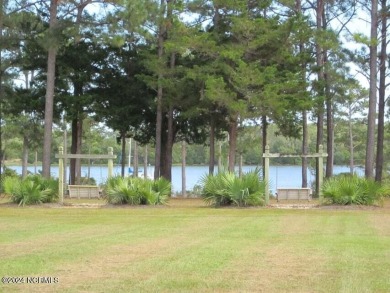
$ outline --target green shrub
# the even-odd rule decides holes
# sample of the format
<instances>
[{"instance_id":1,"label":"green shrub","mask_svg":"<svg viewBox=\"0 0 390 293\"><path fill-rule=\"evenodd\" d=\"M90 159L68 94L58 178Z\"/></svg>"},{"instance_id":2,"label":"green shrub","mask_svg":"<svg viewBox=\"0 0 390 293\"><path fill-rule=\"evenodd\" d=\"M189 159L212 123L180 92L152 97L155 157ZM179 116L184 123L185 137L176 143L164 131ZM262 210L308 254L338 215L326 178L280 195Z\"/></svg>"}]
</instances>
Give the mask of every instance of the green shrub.
<instances>
[{"instance_id":1,"label":"green shrub","mask_svg":"<svg viewBox=\"0 0 390 293\"><path fill-rule=\"evenodd\" d=\"M4 182L7 177L13 177L18 178L19 176L15 170L5 167L1 175L0 176L0 194L4 192Z\"/></svg>"},{"instance_id":2,"label":"green shrub","mask_svg":"<svg viewBox=\"0 0 390 293\"><path fill-rule=\"evenodd\" d=\"M171 193L171 183L167 180L163 178L159 178L158 180L144 180L144 182L150 182L151 186L151 191L153 191L153 196L152 196L148 199L148 203L151 204L155 205L160 204L165 204L167 201Z\"/></svg>"},{"instance_id":3,"label":"green shrub","mask_svg":"<svg viewBox=\"0 0 390 293\"><path fill-rule=\"evenodd\" d=\"M59 196L58 192L59 188L59 183L58 179L49 178L45 178L40 175L30 175L24 180L30 180L32 181L36 184L41 186L41 190L44 191L47 198L45 202L55 202L58 200Z\"/></svg>"},{"instance_id":4,"label":"green shrub","mask_svg":"<svg viewBox=\"0 0 390 293\"><path fill-rule=\"evenodd\" d=\"M240 191L233 194L232 199L234 203L238 206L256 206L264 204L264 198L266 185L265 182L259 179L259 175L257 171L253 171L255 172L250 172L243 175L242 178L236 178L237 183L236 191Z\"/></svg>"},{"instance_id":5,"label":"green shrub","mask_svg":"<svg viewBox=\"0 0 390 293\"><path fill-rule=\"evenodd\" d=\"M19 204L19 205L23 205L40 204L46 202L47 198L47 197L45 193L42 189L40 185L35 183L35 182L28 180L22 180L18 192L12 195L12 201Z\"/></svg>"},{"instance_id":6,"label":"green shrub","mask_svg":"<svg viewBox=\"0 0 390 293\"><path fill-rule=\"evenodd\" d=\"M376 203L379 203L385 194L386 190L381 185L381 184L373 180L360 177L356 175L342 176L333 177L325 181L322 187L322 192L325 203L345 205L349 205L353 204L360 205L372 205Z\"/></svg>"},{"instance_id":7,"label":"green shrub","mask_svg":"<svg viewBox=\"0 0 390 293\"><path fill-rule=\"evenodd\" d=\"M44 178L39 175L31 175L23 179L16 177L6 177L3 182L4 186L4 192L12 197L12 201L20 205L41 204L39 203L55 202L58 198L58 180L52 179L48 179Z\"/></svg>"},{"instance_id":8,"label":"green shrub","mask_svg":"<svg viewBox=\"0 0 390 293\"><path fill-rule=\"evenodd\" d=\"M165 204L171 192L171 186L170 182L162 178L155 181L147 179L143 179L135 177L112 177L107 182L105 190L105 196L108 203L115 204L123 204L138 205L143 204L150 205Z\"/></svg>"},{"instance_id":9,"label":"green shrub","mask_svg":"<svg viewBox=\"0 0 390 293\"><path fill-rule=\"evenodd\" d=\"M255 170L244 174L241 178L230 172L219 173L216 175L209 175L203 178L202 181L203 189L201 194L205 202L216 207L229 205L244 206L256 206L264 204L265 184L259 177L259 170Z\"/></svg>"},{"instance_id":10,"label":"green shrub","mask_svg":"<svg viewBox=\"0 0 390 293\"><path fill-rule=\"evenodd\" d=\"M109 189L115 187L118 183L124 179L120 176L113 176L115 177L111 177L108 179L103 187L103 191L105 195Z\"/></svg>"},{"instance_id":11,"label":"green shrub","mask_svg":"<svg viewBox=\"0 0 390 293\"><path fill-rule=\"evenodd\" d=\"M219 173L215 175L210 175L206 176L201 179L201 184L203 185L203 189L201 195L204 201L208 204L215 206L221 206L230 205L232 202L229 193L228 186L232 184L228 182L232 181L235 176L234 174L227 172Z\"/></svg>"},{"instance_id":12,"label":"green shrub","mask_svg":"<svg viewBox=\"0 0 390 293\"><path fill-rule=\"evenodd\" d=\"M381 184L382 184L383 193L384 197L390 197L390 178L386 177L388 178L383 179Z\"/></svg>"},{"instance_id":13,"label":"green shrub","mask_svg":"<svg viewBox=\"0 0 390 293\"><path fill-rule=\"evenodd\" d=\"M16 192L20 186L21 178L12 176L11 177L7 176L5 177L4 178L2 183L3 185L3 191L5 194L12 195Z\"/></svg>"},{"instance_id":14,"label":"green shrub","mask_svg":"<svg viewBox=\"0 0 390 293\"><path fill-rule=\"evenodd\" d=\"M140 204L140 198L137 193L135 185L134 186L133 181L128 178L124 178L117 176L119 177L112 177L107 181L107 185L105 189L105 195L108 202L114 204Z\"/></svg>"}]
</instances>

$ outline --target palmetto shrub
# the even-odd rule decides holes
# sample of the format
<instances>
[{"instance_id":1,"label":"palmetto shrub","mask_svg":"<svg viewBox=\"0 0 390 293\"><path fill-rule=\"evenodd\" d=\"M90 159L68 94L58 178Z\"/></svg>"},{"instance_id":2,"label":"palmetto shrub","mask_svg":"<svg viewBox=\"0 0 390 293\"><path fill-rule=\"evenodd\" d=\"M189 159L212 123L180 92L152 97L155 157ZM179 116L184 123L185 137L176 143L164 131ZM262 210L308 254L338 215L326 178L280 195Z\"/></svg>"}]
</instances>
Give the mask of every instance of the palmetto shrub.
<instances>
[{"instance_id":1,"label":"palmetto shrub","mask_svg":"<svg viewBox=\"0 0 390 293\"><path fill-rule=\"evenodd\" d=\"M12 201L20 205L26 205L53 202L58 200L58 180L52 179L46 179L39 175L30 175L23 179L16 177L6 177L3 182L4 192L7 194L11 195Z\"/></svg>"},{"instance_id":2,"label":"palmetto shrub","mask_svg":"<svg viewBox=\"0 0 390 293\"><path fill-rule=\"evenodd\" d=\"M381 185L382 183L383 193L384 197L390 197L390 178L388 177L386 177L382 180Z\"/></svg>"},{"instance_id":3,"label":"palmetto shrub","mask_svg":"<svg viewBox=\"0 0 390 293\"><path fill-rule=\"evenodd\" d=\"M171 183L163 178L156 180L143 179L135 177L127 177L123 178L118 176L119 177L112 177L107 181L105 189L105 196L108 203L115 204L123 204L138 205L142 204L149 205L165 204L171 192Z\"/></svg>"},{"instance_id":4,"label":"palmetto shrub","mask_svg":"<svg viewBox=\"0 0 390 293\"><path fill-rule=\"evenodd\" d=\"M2 179L3 192L8 195L12 195L20 188L20 184L21 180L20 177L11 176L13 177L7 176Z\"/></svg>"},{"instance_id":5,"label":"palmetto shrub","mask_svg":"<svg viewBox=\"0 0 390 293\"><path fill-rule=\"evenodd\" d=\"M19 176L15 170L5 167L2 173L0 175L0 194L4 192L4 182L7 177L13 177L18 178Z\"/></svg>"},{"instance_id":6,"label":"palmetto shrub","mask_svg":"<svg viewBox=\"0 0 390 293\"><path fill-rule=\"evenodd\" d=\"M259 178L259 170L255 170L244 174L240 177L236 176L236 174L229 172L225 172L214 175L209 175L202 178L201 183L203 187L201 195L205 202L216 207L229 205L244 206L256 206L264 204L264 197L266 184Z\"/></svg>"},{"instance_id":7,"label":"palmetto shrub","mask_svg":"<svg viewBox=\"0 0 390 293\"><path fill-rule=\"evenodd\" d=\"M228 187L230 182L234 180L235 174L227 172L219 173L215 175L207 175L201 179L201 185L203 185L203 189L201 195L205 202L214 206L221 206L230 205L232 202L229 192Z\"/></svg>"},{"instance_id":8,"label":"palmetto shrub","mask_svg":"<svg viewBox=\"0 0 390 293\"><path fill-rule=\"evenodd\" d=\"M106 191L106 198L109 203L114 204L130 204L137 205L141 203L141 198L136 186L133 181L127 178L115 177L108 180Z\"/></svg>"},{"instance_id":9,"label":"palmetto shrub","mask_svg":"<svg viewBox=\"0 0 390 293\"><path fill-rule=\"evenodd\" d=\"M381 185L381 184L373 180L360 177L356 175L342 175L333 177L325 181L322 187L322 192L325 203L345 205L349 205L353 204L360 205L372 205L380 202L386 191Z\"/></svg>"},{"instance_id":10,"label":"palmetto shrub","mask_svg":"<svg viewBox=\"0 0 390 293\"><path fill-rule=\"evenodd\" d=\"M145 183L150 184L150 192L148 197L147 198L149 204L157 205L158 204L165 204L167 201L171 193L171 183L167 180L163 178L159 178L158 180L145 180L144 179Z\"/></svg>"},{"instance_id":11,"label":"palmetto shrub","mask_svg":"<svg viewBox=\"0 0 390 293\"><path fill-rule=\"evenodd\" d=\"M26 180L30 180L34 182L35 184L40 186L41 190L44 191L46 197L46 201L44 202L55 202L58 200L59 196L58 192L59 188L59 183L58 179L49 178L45 178L40 175L29 175L26 179Z\"/></svg>"}]
</instances>

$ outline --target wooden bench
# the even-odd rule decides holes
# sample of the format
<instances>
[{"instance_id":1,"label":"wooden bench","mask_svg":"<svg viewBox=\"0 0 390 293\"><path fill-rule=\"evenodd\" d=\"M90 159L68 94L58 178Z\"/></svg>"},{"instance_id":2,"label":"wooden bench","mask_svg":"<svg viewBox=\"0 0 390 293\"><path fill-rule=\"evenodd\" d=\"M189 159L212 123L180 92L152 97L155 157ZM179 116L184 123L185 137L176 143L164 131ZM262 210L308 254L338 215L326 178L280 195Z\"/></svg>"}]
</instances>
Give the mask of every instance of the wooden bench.
<instances>
[{"instance_id":1,"label":"wooden bench","mask_svg":"<svg viewBox=\"0 0 390 293\"><path fill-rule=\"evenodd\" d=\"M277 188L277 201L282 200L306 200L310 201L311 199L311 188Z\"/></svg>"},{"instance_id":2,"label":"wooden bench","mask_svg":"<svg viewBox=\"0 0 390 293\"><path fill-rule=\"evenodd\" d=\"M74 197L81 198L100 198L100 194L99 187L94 185L68 185L69 195L70 198Z\"/></svg>"}]
</instances>

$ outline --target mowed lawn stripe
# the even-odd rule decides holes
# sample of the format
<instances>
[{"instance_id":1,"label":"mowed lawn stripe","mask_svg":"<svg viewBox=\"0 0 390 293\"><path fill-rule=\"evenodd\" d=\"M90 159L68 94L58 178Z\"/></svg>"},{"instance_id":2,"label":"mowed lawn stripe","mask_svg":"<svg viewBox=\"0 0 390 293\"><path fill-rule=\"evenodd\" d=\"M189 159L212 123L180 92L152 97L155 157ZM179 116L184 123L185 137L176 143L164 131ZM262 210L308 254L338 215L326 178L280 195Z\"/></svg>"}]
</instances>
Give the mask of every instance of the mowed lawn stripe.
<instances>
[{"instance_id":1,"label":"mowed lawn stripe","mask_svg":"<svg viewBox=\"0 0 390 293\"><path fill-rule=\"evenodd\" d=\"M308 256L316 255L323 260L315 262L315 267L313 271L313 277L322 276L318 281L311 283L311 289L315 292L388 292L390 287L389 279L390 269L388 254L390 250L390 238L380 236L372 224L371 218L380 214L383 221L387 223L390 219L389 211L378 211L374 213L370 211L340 211L316 212L312 211L310 216L307 220L306 231L298 234L288 241L296 248L302 247L294 255L298 255L299 251L306 252ZM297 287L301 289L302 285Z\"/></svg>"},{"instance_id":2,"label":"mowed lawn stripe","mask_svg":"<svg viewBox=\"0 0 390 293\"><path fill-rule=\"evenodd\" d=\"M299 288L296 292L314 292L311 284L319 278L313 278L313 271L324 258L320 255L309 253L304 243L305 238L311 237L310 230L310 223L311 217L310 212L304 211L284 211L274 211L278 218L272 222L269 235L265 238L260 238L253 242L251 246L242 251L241 257L234 262L221 273L221 276L235 281L240 289L239 292L294 292L295 288Z\"/></svg>"},{"instance_id":3,"label":"mowed lawn stripe","mask_svg":"<svg viewBox=\"0 0 390 293\"><path fill-rule=\"evenodd\" d=\"M19 214L19 218L14 220L24 219L25 225L24 229L14 231L15 235L19 233L18 240L25 230L28 235L25 241L12 241L0 244L2 266L0 266L0 275L24 275L53 268L57 262L74 261L89 255L94 255L98 252L104 253L105 248L109 245L136 242L162 237L166 232L186 225L185 218L192 219L191 217L185 217L178 220L168 215L162 222L158 208L155 216L148 211L127 209L107 210L89 210L81 209L63 210L27 209ZM32 237L30 233L37 230L37 237ZM51 228L39 230L40 225ZM73 222L73 228L69 229L69 222ZM31 217L31 221L26 220Z\"/></svg>"},{"instance_id":4,"label":"mowed lawn stripe","mask_svg":"<svg viewBox=\"0 0 390 293\"><path fill-rule=\"evenodd\" d=\"M338 277L332 284L337 285L336 289L340 292L390 292L390 236L381 235L381 230L374 224L373 219L377 217L380 213L382 221L381 225L390 225L390 214L387 212L379 212L375 213L368 211L362 212L350 212L349 217L343 222L345 230L344 238L337 234L327 236L329 243L329 250L327 253L331 259L330 264L337 273Z\"/></svg>"},{"instance_id":5,"label":"mowed lawn stripe","mask_svg":"<svg viewBox=\"0 0 390 293\"><path fill-rule=\"evenodd\" d=\"M290 211L280 216L280 221L275 222L273 226L274 237L264 240L260 239L253 247L245 250L240 259L220 274L227 279L236 281L240 288L239 292L389 292L390 285L389 280L390 272L389 253L390 243L388 238L378 237L369 220L371 216L378 216L369 212L325 212L317 211ZM382 216L385 222L390 219L389 214L385 212Z\"/></svg>"},{"instance_id":6,"label":"mowed lawn stripe","mask_svg":"<svg viewBox=\"0 0 390 293\"><path fill-rule=\"evenodd\" d=\"M147 210L137 209L100 210L96 212L85 211L85 218L93 218L97 221L86 220L90 223L98 222L101 227L106 227L102 230L97 224L90 224L91 231L83 236L79 234L75 235L67 233L68 238L59 246L54 246L49 242L43 245L41 252L28 254L23 257L12 257L4 261L2 272L8 275L27 275L57 271L62 274L68 262L72 266L65 272L71 281L63 283L71 284L74 279L79 279L80 275L84 279L82 284L88 282L87 271L92 269L91 276L96 274L96 268L102 258L105 262L100 264L102 268L107 268L107 274L110 270L110 262L114 263L114 270L117 263L115 259L122 261L123 255L127 255L125 247L135 246L145 248L149 251L155 249L160 253L157 243L163 240L166 244L166 250L171 248L178 240L168 241L172 234L176 238L185 235L193 245L197 235L201 235L204 231L209 232L213 231L208 224L215 227L230 226L229 221L217 210L209 218L200 216L205 210L169 210L171 211L156 208ZM62 226L53 214L51 220L54 225ZM97 275L99 279L106 277L102 271L102 275ZM121 217L123 221L117 221L114 217ZM74 210L75 216L82 210ZM87 269L83 275L83 264ZM142 250L137 253L143 256ZM111 230L106 230L108 225ZM56 212L61 214L62 210ZM239 219L240 215L234 217ZM43 212L41 217L45 217Z\"/></svg>"},{"instance_id":7,"label":"mowed lawn stripe","mask_svg":"<svg viewBox=\"0 0 390 293\"><path fill-rule=\"evenodd\" d=\"M116 271L113 278L101 279L97 282L93 282L79 286L68 292L76 292L80 290L98 292L100 286L108 289L108 291L123 292L130 290L134 292L184 292L188 291L197 292L207 290L217 292L224 290L239 290L236 284L223 277L215 278L222 270L232 262L240 258L243 252L255 239L264 238L269 232L271 219L260 215L255 214L259 212L241 210L238 215L236 211L218 210L226 215L218 213L219 215L204 216L202 220L195 222L180 234L164 239L147 247L147 251L155 248L153 255L134 259L121 269ZM256 216L245 216L245 212L255 215ZM162 246L161 242L168 245Z\"/></svg>"}]
</instances>

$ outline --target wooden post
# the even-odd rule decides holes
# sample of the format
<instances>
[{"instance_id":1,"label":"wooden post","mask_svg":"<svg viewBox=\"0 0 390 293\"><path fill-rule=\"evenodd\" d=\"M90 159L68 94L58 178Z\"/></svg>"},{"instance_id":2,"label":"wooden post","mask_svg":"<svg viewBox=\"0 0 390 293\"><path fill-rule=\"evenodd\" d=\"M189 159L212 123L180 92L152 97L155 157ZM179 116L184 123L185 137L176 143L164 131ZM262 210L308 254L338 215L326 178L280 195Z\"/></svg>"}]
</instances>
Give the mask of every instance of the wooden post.
<instances>
[{"instance_id":1,"label":"wooden post","mask_svg":"<svg viewBox=\"0 0 390 293\"><path fill-rule=\"evenodd\" d=\"M144 154L144 179L147 179L148 177L147 166L148 168L148 147L149 146L145 145Z\"/></svg>"},{"instance_id":2,"label":"wooden post","mask_svg":"<svg viewBox=\"0 0 390 293\"><path fill-rule=\"evenodd\" d=\"M111 159L108 159L108 178L111 178L113 175L113 159L109 158ZM110 147L108 149L108 155L113 155L113 149L114 148Z\"/></svg>"},{"instance_id":3,"label":"wooden post","mask_svg":"<svg viewBox=\"0 0 390 293\"><path fill-rule=\"evenodd\" d=\"M67 130L65 125L64 136L64 148L63 152L64 156L63 160L64 160L63 166L64 170L63 175L64 173L63 180L63 186L64 194L66 194L67 187L68 183L67 164Z\"/></svg>"},{"instance_id":4,"label":"wooden post","mask_svg":"<svg viewBox=\"0 0 390 293\"><path fill-rule=\"evenodd\" d=\"M128 163L128 174L129 172L128 176L130 176L131 163L131 159L132 145L132 138L130 138L129 141L129 148ZM134 170L132 172L134 177Z\"/></svg>"},{"instance_id":5,"label":"wooden post","mask_svg":"<svg viewBox=\"0 0 390 293\"><path fill-rule=\"evenodd\" d=\"M323 145L319 145L319 149L318 164L319 168L318 173L319 171L318 178L318 188L317 193L319 197L320 200L322 196L322 190L321 192L323 181L323 160L324 156L323 151Z\"/></svg>"},{"instance_id":6,"label":"wooden post","mask_svg":"<svg viewBox=\"0 0 390 293\"><path fill-rule=\"evenodd\" d=\"M59 183L59 198L61 199L61 203L63 203L64 197L64 192L63 188L64 182L64 174L63 163L64 159L62 158L63 152L63 148L61 145L59 148L59 156L60 154L59 161L59 177L58 175Z\"/></svg>"},{"instance_id":7,"label":"wooden post","mask_svg":"<svg viewBox=\"0 0 390 293\"><path fill-rule=\"evenodd\" d=\"M243 169L242 171L243 163L243 157L242 153L240 153L239 158L239 177L241 178L243 174Z\"/></svg>"},{"instance_id":8,"label":"wooden post","mask_svg":"<svg viewBox=\"0 0 390 293\"><path fill-rule=\"evenodd\" d=\"M37 165L38 157L38 153L36 150L35 155L34 170L34 174L37 174ZM0 159L1 161L1 157Z\"/></svg>"},{"instance_id":9,"label":"wooden post","mask_svg":"<svg viewBox=\"0 0 390 293\"><path fill-rule=\"evenodd\" d=\"M186 190L186 142L184 141L182 141L182 197L187 197Z\"/></svg>"},{"instance_id":10,"label":"wooden post","mask_svg":"<svg viewBox=\"0 0 390 293\"><path fill-rule=\"evenodd\" d=\"M265 204L268 205L269 203L269 148L270 150L269 145L266 145L265 149L264 164L264 173L265 191Z\"/></svg>"},{"instance_id":11,"label":"wooden post","mask_svg":"<svg viewBox=\"0 0 390 293\"><path fill-rule=\"evenodd\" d=\"M136 140L134 140L134 148L133 165L133 175L136 177L138 177L138 145Z\"/></svg>"},{"instance_id":12,"label":"wooden post","mask_svg":"<svg viewBox=\"0 0 390 293\"><path fill-rule=\"evenodd\" d=\"M222 165L222 143L223 142L219 141L218 150L218 173L221 173L223 168Z\"/></svg>"}]
</instances>

